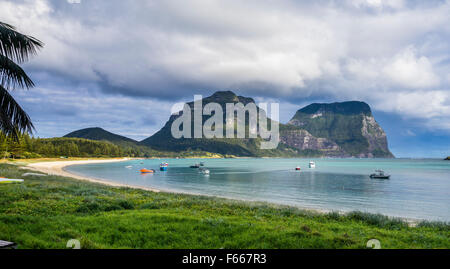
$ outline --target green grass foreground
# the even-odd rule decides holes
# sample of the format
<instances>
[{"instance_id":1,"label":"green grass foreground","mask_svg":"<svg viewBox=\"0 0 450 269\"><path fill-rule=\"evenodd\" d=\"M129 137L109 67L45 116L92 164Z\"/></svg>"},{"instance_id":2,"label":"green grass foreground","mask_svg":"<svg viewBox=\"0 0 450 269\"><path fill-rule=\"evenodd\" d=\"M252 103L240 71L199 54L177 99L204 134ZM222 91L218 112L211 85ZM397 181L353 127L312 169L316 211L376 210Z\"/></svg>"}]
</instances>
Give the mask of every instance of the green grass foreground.
<instances>
[{"instance_id":1,"label":"green grass foreground","mask_svg":"<svg viewBox=\"0 0 450 269\"><path fill-rule=\"evenodd\" d=\"M23 184L0 184L0 240L14 241L23 249L48 248L64 249L69 239L80 239L82 248L156 248L161 249L231 248L235 249L258 248L365 248L368 240L377 239L381 242L382 248L450 248L450 227L447 223L428 222L422 223L415 227L410 227L402 221L382 216L355 212L342 217L337 213L319 214L288 207L282 207L261 203L252 203L198 196L151 192L124 188L117 188L54 176L41 177L29 176ZM0 164L0 175L12 178L22 178L24 171L13 165Z\"/></svg>"}]
</instances>

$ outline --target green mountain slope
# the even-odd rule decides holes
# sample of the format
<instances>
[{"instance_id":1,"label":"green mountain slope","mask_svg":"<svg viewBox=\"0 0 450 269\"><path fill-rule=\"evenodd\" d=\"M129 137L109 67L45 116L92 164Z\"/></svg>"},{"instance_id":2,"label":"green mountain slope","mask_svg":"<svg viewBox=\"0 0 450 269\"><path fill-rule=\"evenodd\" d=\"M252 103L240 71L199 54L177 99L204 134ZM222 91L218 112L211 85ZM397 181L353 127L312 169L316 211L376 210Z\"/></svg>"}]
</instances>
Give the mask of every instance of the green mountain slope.
<instances>
[{"instance_id":1,"label":"green mountain slope","mask_svg":"<svg viewBox=\"0 0 450 269\"><path fill-rule=\"evenodd\" d=\"M164 127L157 133L139 143L157 149L173 151L181 151L198 150L217 153L226 155L263 157L267 156L283 156L287 157L292 156L298 156L298 151L286 145L281 144L277 149L269 150L260 150L261 138L247 139L240 139L216 138L212 139L200 138L186 138L176 139L172 137L171 129L172 123L181 115L172 115ZM241 103L245 105L256 102L253 99L236 95L229 90L224 92L217 92L211 96L203 99L203 106L211 102L219 103L223 109L224 127L226 118L226 103ZM193 113L194 104L192 101L189 105ZM203 124L207 119L211 116L203 116ZM248 133L248 119L246 122L246 133ZM193 122L191 124L193 131Z\"/></svg>"},{"instance_id":2,"label":"green mountain slope","mask_svg":"<svg viewBox=\"0 0 450 269\"><path fill-rule=\"evenodd\" d=\"M374 119L369 105L363 102L353 101L349 102L326 104L313 104L299 110L288 124L299 129L282 133L282 141L289 145L301 149L313 149L321 150L325 156L350 157L394 157L388 148L386 134ZM305 140L305 136L308 142L306 146L300 142Z\"/></svg>"},{"instance_id":3,"label":"green mountain slope","mask_svg":"<svg viewBox=\"0 0 450 269\"><path fill-rule=\"evenodd\" d=\"M88 128L75 131L64 136L63 138L77 138L85 140L93 141L97 141L110 143L114 145L119 146L121 152L125 154L122 156L144 157L148 157L160 154L162 154L148 147L138 144L138 142L132 139L109 132L101 128L97 127L95 128Z\"/></svg>"},{"instance_id":4,"label":"green mountain slope","mask_svg":"<svg viewBox=\"0 0 450 269\"><path fill-rule=\"evenodd\" d=\"M68 134L63 137L70 138L80 138L99 141L107 141L115 143L120 142L125 142L138 143L135 140L122 136L109 132L101 128L97 127L95 128L88 128L75 131Z\"/></svg>"}]
</instances>

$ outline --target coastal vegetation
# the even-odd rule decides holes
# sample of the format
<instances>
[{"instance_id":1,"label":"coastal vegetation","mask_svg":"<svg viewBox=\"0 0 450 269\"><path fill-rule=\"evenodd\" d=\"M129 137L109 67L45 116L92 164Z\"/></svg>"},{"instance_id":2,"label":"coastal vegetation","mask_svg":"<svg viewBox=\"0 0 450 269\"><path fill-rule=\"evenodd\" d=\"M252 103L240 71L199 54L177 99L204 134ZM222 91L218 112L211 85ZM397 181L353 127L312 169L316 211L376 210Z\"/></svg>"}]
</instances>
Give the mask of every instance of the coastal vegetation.
<instances>
[{"instance_id":1,"label":"coastal vegetation","mask_svg":"<svg viewBox=\"0 0 450 269\"><path fill-rule=\"evenodd\" d=\"M389 218L385 216L356 212L343 215L337 213L321 214L290 207L278 206L265 203L244 202L210 197L165 193L158 193L135 189L117 188L56 176L22 176L26 171L15 165L0 164L0 175L12 178L24 178L25 182L21 184L0 184L0 239L18 242L19 248L65 248L69 239L80 239L82 248L155 248L162 249L223 248L230 249L253 248L365 248L369 239L379 239L382 248L450 248L450 227L448 223L424 222L412 227L402 220Z\"/></svg>"},{"instance_id":2,"label":"coastal vegetation","mask_svg":"<svg viewBox=\"0 0 450 269\"><path fill-rule=\"evenodd\" d=\"M133 143L125 142L116 144L105 140L98 141L80 138L54 138L44 139L31 137L27 134L19 134L17 138L11 135L7 136L0 132L0 153L2 158L7 159L53 158L68 157L141 157L145 158L156 157L178 157L182 158L189 157L201 157L205 158L220 157L231 157L228 155L221 155L207 152L197 151L171 152L157 151L145 146L141 146Z\"/></svg>"}]
</instances>

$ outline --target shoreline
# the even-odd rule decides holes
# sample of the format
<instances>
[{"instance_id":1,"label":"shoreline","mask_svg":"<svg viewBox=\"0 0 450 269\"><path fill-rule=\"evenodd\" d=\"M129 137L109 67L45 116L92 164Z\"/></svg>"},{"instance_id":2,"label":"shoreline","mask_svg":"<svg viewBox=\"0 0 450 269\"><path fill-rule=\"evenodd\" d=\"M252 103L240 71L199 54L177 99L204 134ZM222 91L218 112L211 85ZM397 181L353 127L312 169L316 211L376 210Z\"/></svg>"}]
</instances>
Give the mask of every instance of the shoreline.
<instances>
[{"instance_id":1,"label":"shoreline","mask_svg":"<svg viewBox=\"0 0 450 269\"><path fill-rule=\"evenodd\" d=\"M124 162L134 159L132 158L124 158L120 159L92 160L64 161L53 161L33 163L26 166L23 168L28 168L38 172L44 173L50 175L62 176L104 185L112 187L124 187L134 189L139 189L158 193L161 192L173 194L181 194L186 195L201 196L245 202L250 203L265 203L281 207L292 207L320 214L324 214L333 212L332 210L320 209L321 208L304 207L296 205L289 205L278 203L258 200L246 199L204 194L192 193L184 191L171 189L160 189L126 184L109 181L105 179L96 178L82 175L67 170L66 168L71 166L88 164L105 163ZM334 211L340 214L347 213L343 211Z\"/></svg>"},{"instance_id":2,"label":"shoreline","mask_svg":"<svg viewBox=\"0 0 450 269\"><path fill-rule=\"evenodd\" d=\"M131 160L134 158L123 158L121 159L91 160L65 161L52 161L33 163L24 166L23 168L32 170L46 174L72 178L75 179L104 185L112 187L121 187L133 189L138 189L158 193L180 194L197 196L201 196L238 201L246 203L265 203L277 207L292 207L318 214L325 214L333 212L336 212L343 215L352 211L332 210L318 208L306 207L295 205L289 205L273 202L257 200L237 198L205 194L191 193L183 191L153 188L119 183L97 178L80 175L65 169L70 166L77 165L122 162ZM419 219L381 214L390 218L402 219L412 227L416 226L420 222L425 220L423 219Z\"/></svg>"},{"instance_id":3,"label":"shoreline","mask_svg":"<svg viewBox=\"0 0 450 269\"><path fill-rule=\"evenodd\" d=\"M94 183L101 184L113 187L124 187L136 189L142 189L147 191L156 192L160 192L161 190L153 188L141 187L135 186L109 181L102 179L98 179L91 177L84 176L68 171L64 168L75 165L91 164L106 163L123 162L131 160L131 158L124 158L122 159L93 160L67 161L56 161L32 163L23 167L28 168L32 170L50 175L60 176L73 178L79 180L86 181Z\"/></svg>"},{"instance_id":4,"label":"shoreline","mask_svg":"<svg viewBox=\"0 0 450 269\"><path fill-rule=\"evenodd\" d=\"M65 161L52 161L33 163L24 167L32 170L50 175L63 176L93 183L101 184L112 187L124 187L133 189L137 189L159 193L162 192L172 194L178 194L200 196L238 201L246 203L266 203L278 207L292 207L319 214L325 214L333 212L332 210L321 209L319 208L304 207L296 205L288 205L279 203L257 200L237 198L232 198L224 196L213 195L193 193L170 189L161 189L130 185L109 181L105 179L102 179L81 175L65 169L70 166L77 165L104 163L124 162L134 159L132 158L123 158L121 159L91 160ZM347 212L341 211L334 211L344 215Z\"/></svg>"}]
</instances>

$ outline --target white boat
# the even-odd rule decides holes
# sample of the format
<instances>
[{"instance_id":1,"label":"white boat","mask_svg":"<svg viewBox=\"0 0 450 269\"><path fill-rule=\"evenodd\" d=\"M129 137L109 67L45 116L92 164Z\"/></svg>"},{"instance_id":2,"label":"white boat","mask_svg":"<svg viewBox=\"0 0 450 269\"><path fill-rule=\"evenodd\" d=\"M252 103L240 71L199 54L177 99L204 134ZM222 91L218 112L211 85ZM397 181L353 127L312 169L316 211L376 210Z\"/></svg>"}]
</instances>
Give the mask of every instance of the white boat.
<instances>
[{"instance_id":1,"label":"white boat","mask_svg":"<svg viewBox=\"0 0 450 269\"><path fill-rule=\"evenodd\" d=\"M204 168L200 168L199 172L204 173L202 174L209 175L210 174L210 170Z\"/></svg>"},{"instance_id":2,"label":"white boat","mask_svg":"<svg viewBox=\"0 0 450 269\"><path fill-rule=\"evenodd\" d=\"M127 166L124 168L130 169L134 167L130 165L131 166Z\"/></svg>"},{"instance_id":3,"label":"white boat","mask_svg":"<svg viewBox=\"0 0 450 269\"><path fill-rule=\"evenodd\" d=\"M309 168L311 169L315 169L316 167L316 165L314 161L310 161L309 164Z\"/></svg>"}]
</instances>

